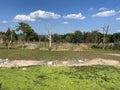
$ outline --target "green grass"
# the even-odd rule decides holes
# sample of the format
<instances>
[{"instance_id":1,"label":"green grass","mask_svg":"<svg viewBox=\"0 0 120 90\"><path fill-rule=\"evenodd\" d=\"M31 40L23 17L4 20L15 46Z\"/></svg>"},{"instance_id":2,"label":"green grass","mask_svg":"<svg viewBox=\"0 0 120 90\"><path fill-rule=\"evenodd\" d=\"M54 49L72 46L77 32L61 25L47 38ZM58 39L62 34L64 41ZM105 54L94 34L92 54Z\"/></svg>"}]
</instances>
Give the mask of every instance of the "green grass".
<instances>
[{"instance_id":1,"label":"green grass","mask_svg":"<svg viewBox=\"0 0 120 90\"><path fill-rule=\"evenodd\" d=\"M22 70L22 68L0 68L0 90L97 90L120 90L120 86L119 88L120 82L120 67L106 66L91 66L73 67L53 67L41 66L38 66L34 67L27 67L27 70Z\"/></svg>"},{"instance_id":2,"label":"green grass","mask_svg":"<svg viewBox=\"0 0 120 90\"><path fill-rule=\"evenodd\" d=\"M120 54L120 51L106 50L108 51L101 50L97 50L81 51L47 51L33 50L29 50L13 49L8 50L6 49L0 49L0 58L4 59L5 58L9 58L11 60L68 60L83 59L89 59L100 58L109 59L120 60L120 57L118 56L110 56L104 54L106 53L116 53Z\"/></svg>"}]
</instances>

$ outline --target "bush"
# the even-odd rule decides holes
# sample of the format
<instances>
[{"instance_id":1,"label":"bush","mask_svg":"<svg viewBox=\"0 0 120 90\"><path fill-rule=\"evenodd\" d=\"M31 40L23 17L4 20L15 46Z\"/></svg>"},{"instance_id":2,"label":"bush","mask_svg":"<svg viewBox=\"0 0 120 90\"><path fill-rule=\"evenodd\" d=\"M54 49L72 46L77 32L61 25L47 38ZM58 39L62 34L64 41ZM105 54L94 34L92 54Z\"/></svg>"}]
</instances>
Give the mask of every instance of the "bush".
<instances>
[{"instance_id":1,"label":"bush","mask_svg":"<svg viewBox=\"0 0 120 90\"><path fill-rule=\"evenodd\" d=\"M113 49L113 45L109 44L104 45L106 46L102 45L92 45L92 47L90 48L97 49L104 49L102 48L106 49L104 50Z\"/></svg>"},{"instance_id":2,"label":"bush","mask_svg":"<svg viewBox=\"0 0 120 90\"><path fill-rule=\"evenodd\" d=\"M113 49L113 45L109 44L107 44L106 43L105 48L103 45L102 50L103 48L104 47L105 50L112 49Z\"/></svg>"},{"instance_id":3,"label":"bush","mask_svg":"<svg viewBox=\"0 0 120 90\"><path fill-rule=\"evenodd\" d=\"M120 41L119 43L115 43L113 47L114 50L120 50Z\"/></svg>"},{"instance_id":4,"label":"bush","mask_svg":"<svg viewBox=\"0 0 120 90\"><path fill-rule=\"evenodd\" d=\"M103 45L92 45L91 48L96 49L102 49L103 47Z\"/></svg>"}]
</instances>

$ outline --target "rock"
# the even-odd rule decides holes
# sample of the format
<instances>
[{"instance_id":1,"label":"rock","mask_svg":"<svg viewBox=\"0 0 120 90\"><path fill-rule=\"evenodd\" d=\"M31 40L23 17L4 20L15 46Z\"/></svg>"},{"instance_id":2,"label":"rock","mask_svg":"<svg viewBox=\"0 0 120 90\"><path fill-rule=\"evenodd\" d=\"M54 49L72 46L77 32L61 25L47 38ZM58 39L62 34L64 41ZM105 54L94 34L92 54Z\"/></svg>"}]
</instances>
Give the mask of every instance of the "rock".
<instances>
[{"instance_id":1,"label":"rock","mask_svg":"<svg viewBox=\"0 0 120 90\"><path fill-rule=\"evenodd\" d=\"M48 66L53 65L53 61L49 61L47 64Z\"/></svg>"},{"instance_id":2,"label":"rock","mask_svg":"<svg viewBox=\"0 0 120 90\"><path fill-rule=\"evenodd\" d=\"M22 68L22 70L27 70L27 68Z\"/></svg>"},{"instance_id":3,"label":"rock","mask_svg":"<svg viewBox=\"0 0 120 90\"><path fill-rule=\"evenodd\" d=\"M82 60L78 60L79 63L84 63L84 61Z\"/></svg>"}]
</instances>

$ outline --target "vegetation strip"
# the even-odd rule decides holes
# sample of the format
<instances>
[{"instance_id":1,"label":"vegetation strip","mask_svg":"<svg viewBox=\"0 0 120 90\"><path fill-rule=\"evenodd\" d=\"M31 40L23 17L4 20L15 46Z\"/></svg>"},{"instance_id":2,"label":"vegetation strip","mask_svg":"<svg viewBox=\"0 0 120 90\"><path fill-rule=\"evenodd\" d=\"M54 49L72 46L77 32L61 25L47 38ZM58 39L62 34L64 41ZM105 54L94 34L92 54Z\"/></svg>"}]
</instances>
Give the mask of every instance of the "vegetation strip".
<instances>
[{"instance_id":1,"label":"vegetation strip","mask_svg":"<svg viewBox=\"0 0 120 90\"><path fill-rule=\"evenodd\" d=\"M62 59L62 61L69 60L80 60L78 59L84 60L86 59L91 60L96 58L100 58L112 60L120 60L120 58L116 56L106 55L108 53L113 53L120 54L120 51L112 50L98 50L94 49L87 51L45 51L33 50L29 50L13 49L10 50L2 49L0 51L0 59L4 59L8 58L10 60L36 60L40 61L42 60L49 61L53 61L57 60L61 61Z\"/></svg>"}]
</instances>

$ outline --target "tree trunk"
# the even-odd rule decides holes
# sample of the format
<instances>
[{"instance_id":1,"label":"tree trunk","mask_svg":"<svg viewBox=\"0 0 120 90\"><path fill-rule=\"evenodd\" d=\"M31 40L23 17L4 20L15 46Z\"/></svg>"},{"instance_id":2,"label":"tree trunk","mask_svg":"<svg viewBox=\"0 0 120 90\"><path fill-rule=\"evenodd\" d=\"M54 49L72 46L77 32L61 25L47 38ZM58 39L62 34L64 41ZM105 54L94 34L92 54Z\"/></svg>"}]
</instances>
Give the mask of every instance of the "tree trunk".
<instances>
[{"instance_id":1,"label":"tree trunk","mask_svg":"<svg viewBox=\"0 0 120 90\"><path fill-rule=\"evenodd\" d=\"M49 38L49 48L51 48L52 44L52 38L50 33Z\"/></svg>"},{"instance_id":2,"label":"tree trunk","mask_svg":"<svg viewBox=\"0 0 120 90\"><path fill-rule=\"evenodd\" d=\"M105 50L106 42L106 36L108 32L109 26L110 25L104 25L103 30L103 50Z\"/></svg>"},{"instance_id":3,"label":"tree trunk","mask_svg":"<svg viewBox=\"0 0 120 90\"><path fill-rule=\"evenodd\" d=\"M11 31L11 35L10 40L8 43L8 48L9 50L12 46L13 42L12 43L13 39L13 31Z\"/></svg>"}]
</instances>

